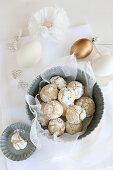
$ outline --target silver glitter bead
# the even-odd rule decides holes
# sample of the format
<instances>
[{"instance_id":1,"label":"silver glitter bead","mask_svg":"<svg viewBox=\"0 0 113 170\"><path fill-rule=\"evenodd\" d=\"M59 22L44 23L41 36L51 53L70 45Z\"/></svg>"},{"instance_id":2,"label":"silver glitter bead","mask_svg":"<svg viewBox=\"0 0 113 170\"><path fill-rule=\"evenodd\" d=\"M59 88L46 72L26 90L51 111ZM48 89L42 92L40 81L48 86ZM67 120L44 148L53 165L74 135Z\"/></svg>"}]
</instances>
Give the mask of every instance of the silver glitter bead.
<instances>
[{"instance_id":1,"label":"silver glitter bead","mask_svg":"<svg viewBox=\"0 0 113 170\"><path fill-rule=\"evenodd\" d=\"M28 87L28 83L22 80L19 80L18 84L18 88L27 88Z\"/></svg>"},{"instance_id":2,"label":"silver glitter bead","mask_svg":"<svg viewBox=\"0 0 113 170\"><path fill-rule=\"evenodd\" d=\"M13 78L16 79L22 75L22 70L13 70L11 73Z\"/></svg>"}]
</instances>

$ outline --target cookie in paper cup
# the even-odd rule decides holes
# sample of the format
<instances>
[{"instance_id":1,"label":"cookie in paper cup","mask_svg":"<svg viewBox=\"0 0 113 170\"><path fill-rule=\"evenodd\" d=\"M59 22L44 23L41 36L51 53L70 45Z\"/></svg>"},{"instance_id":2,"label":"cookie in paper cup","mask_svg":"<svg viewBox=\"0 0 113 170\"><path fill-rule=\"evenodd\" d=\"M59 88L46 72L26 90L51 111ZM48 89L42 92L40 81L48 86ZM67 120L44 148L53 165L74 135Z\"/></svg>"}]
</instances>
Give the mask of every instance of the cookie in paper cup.
<instances>
[{"instance_id":1,"label":"cookie in paper cup","mask_svg":"<svg viewBox=\"0 0 113 170\"><path fill-rule=\"evenodd\" d=\"M80 82L84 85L85 89L85 92L86 96L91 97L93 98L96 107L95 112L92 118L90 123L84 133L79 136L78 139L80 139L90 134L98 125L102 117L104 109L104 102L103 95L99 86L93 79L91 76L84 71L70 66L55 66L57 67L53 67L47 70L43 73L37 77L36 78L33 82L28 90L28 94L34 97L39 93L39 88L41 83L42 83L44 87L43 79L44 81L46 77L46 79L48 83L50 79L55 76L59 76L63 78L68 83L75 80ZM28 105L26 102L26 106L27 114L30 120L33 120L34 118L34 116L30 110ZM83 122L83 126L85 126L85 124L88 119L87 117ZM71 72L71 77L70 75Z\"/></svg>"},{"instance_id":2,"label":"cookie in paper cup","mask_svg":"<svg viewBox=\"0 0 113 170\"><path fill-rule=\"evenodd\" d=\"M30 139L30 126L24 123L19 122L14 124L13 124L7 127L4 131L1 136L0 142L0 146L3 153L8 159L15 161L20 161L25 160L31 156L35 150L36 148L32 143ZM11 141L12 137L15 133L19 133L19 134L21 137L22 140L23 138L26 142L25 148L24 149L16 150L13 145Z\"/></svg>"}]
</instances>

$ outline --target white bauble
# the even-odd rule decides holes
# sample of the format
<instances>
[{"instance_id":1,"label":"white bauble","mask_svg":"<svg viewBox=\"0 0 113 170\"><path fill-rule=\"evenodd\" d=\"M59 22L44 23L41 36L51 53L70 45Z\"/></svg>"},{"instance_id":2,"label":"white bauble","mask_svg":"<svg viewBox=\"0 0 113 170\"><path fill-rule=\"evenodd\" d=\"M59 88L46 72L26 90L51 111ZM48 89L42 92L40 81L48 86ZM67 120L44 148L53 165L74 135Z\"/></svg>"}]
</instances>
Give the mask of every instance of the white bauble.
<instances>
[{"instance_id":1,"label":"white bauble","mask_svg":"<svg viewBox=\"0 0 113 170\"><path fill-rule=\"evenodd\" d=\"M102 56L95 59L94 60L92 64L92 67L94 72L96 76L103 76L101 77L106 76L107 76L113 73L113 56L109 55L104 55L106 56Z\"/></svg>"},{"instance_id":2,"label":"white bauble","mask_svg":"<svg viewBox=\"0 0 113 170\"><path fill-rule=\"evenodd\" d=\"M19 66L26 67L31 67L33 66L39 61L42 54L42 47L40 43L41 42L39 42L35 40L32 40L26 43L18 50L17 55L17 64L18 62Z\"/></svg>"}]
</instances>

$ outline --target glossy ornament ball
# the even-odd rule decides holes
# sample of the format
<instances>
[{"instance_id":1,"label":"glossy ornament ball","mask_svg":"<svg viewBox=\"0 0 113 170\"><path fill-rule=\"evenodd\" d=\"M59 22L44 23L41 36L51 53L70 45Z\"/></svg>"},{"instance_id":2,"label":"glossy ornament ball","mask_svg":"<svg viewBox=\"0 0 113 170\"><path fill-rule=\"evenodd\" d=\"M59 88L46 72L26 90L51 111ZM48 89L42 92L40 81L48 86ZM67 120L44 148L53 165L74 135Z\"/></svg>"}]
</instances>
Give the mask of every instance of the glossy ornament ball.
<instances>
[{"instance_id":1,"label":"glossy ornament ball","mask_svg":"<svg viewBox=\"0 0 113 170\"><path fill-rule=\"evenodd\" d=\"M73 54L79 59L87 57L92 51L93 49L93 44L90 40L86 39L81 39L77 41L72 45L71 49L70 54Z\"/></svg>"},{"instance_id":2,"label":"glossy ornament ball","mask_svg":"<svg viewBox=\"0 0 113 170\"><path fill-rule=\"evenodd\" d=\"M26 43L18 50L17 55L17 62L19 66L27 68L34 66L39 61L42 54L42 47L40 43L41 42L35 41L37 40L34 40L30 41Z\"/></svg>"},{"instance_id":3,"label":"glossy ornament ball","mask_svg":"<svg viewBox=\"0 0 113 170\"><path fill-rule=\"evenodd\" d=\"M96 54L92 63L93 70L96 76L105 77L106 76L110 76L108 75L113 74L113 56L111 55L106 55L100 56L98 53L97 56Z\"/></svg>"}]
</instances>

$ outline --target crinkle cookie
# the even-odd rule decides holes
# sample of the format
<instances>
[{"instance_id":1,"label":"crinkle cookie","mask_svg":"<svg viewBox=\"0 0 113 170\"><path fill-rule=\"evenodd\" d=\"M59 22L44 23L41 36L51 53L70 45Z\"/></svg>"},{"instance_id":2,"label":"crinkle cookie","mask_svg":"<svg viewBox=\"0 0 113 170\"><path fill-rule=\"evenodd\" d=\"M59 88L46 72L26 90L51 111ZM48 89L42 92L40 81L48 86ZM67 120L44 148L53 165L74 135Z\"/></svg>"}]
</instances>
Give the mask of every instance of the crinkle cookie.
<instances>
[{"instance_id":1,"label":"crinkle cookie","mask_svg":"<svg viewBox=\"0 0 113 170\"><path fill-rule=\"evenodd\" d=\"M50 81L51 83L56 85L58 89L62 89L62 88L66 87L67 83L62 77L58 76L55 76L51 78Z\"/></svg>"},{"instance_id":2,"label":"crinkle cookie","mask_svg":"<svg viewBox=\"0 0 113 170\"><path fill-rule=\"evenodd\" d=\"M75 93L73 89L63 88L59 91L58 96L58 100L63 104L66 106L73 105L74 103L75 97Z\"/></svg>"},{"instance_id":3,"label":"crinkle cookie","mask_svg":"<svg viewBox=\"0 0 113 170\"><path fill-rule=\"evenodd\" d=\"M44 108L44 112L43 117L45 117L45 118L50 120L51 119L55 119L59 117L63 114L63 108L61 103L56 100L54 100L52 101L47 103Z\"/></svg>"},{"instance_id":4,"label":"crinkle cookie","mask_svg":"<svg viewBox=\"0 0 113 170\"><path fill-rule=\"evenodd\" d=\"M82 122L82 119L83 121L86 117L86 113L85 109L84 109L80 106L74 105L72 106L68 106L67 110L66 111L66 118L69 122L70 123L74 124L78 124Z\"/></svg>"},{"instance_id":5,"label":"crinkle cookie","mask_svg":"<svg viewBox=\"0 0 113 170\"><path fill-rule=\"evenodd\" d=\"M40 94L40 98L43 100L41 101L48 102L49 102L53 100L57 99L58 92L57 87L55 84L49 84L45 86L41 89Z\"/></svg>"},{"instance_id":6,"label":"crinkle cookie","mask_svg":"<svg viewBox=\"0 0 113 170\"><path fill-rule=\"evenodd\" d=\"M93 100L91 98L87 97L81 97L81 98L77 100L75 104L80 106L85 109L86 113L86 116L89 117L93 115L95 111L95 104Z\"/></svg>"},{"instance_id":7,"label":"crinkle cookie","mask_svg":"<svg viewBox=\"0 0 113 170\"><path fill-rule=\"evenodd\" d=\"M69 83L67 87L73 89L75 92L75 98L78 99L84 94L84 88L82 84L83 83L81 83L77 81L73 81Z\"/></svg>"},{"instance_id":8,"label":"crinkle cookie","mask_svg":"<svg viewBox=\"0 0 113 170\"><path fill-rule=\"evenodd\" d=\"M76 124L72 124L67 121L66 122L66 132L72 135L82 131L82 123Z\"/></svg>"},{"instance_id":9,"label":"crinkle cookie","mask_svg":"<svg viewBox=\"0 0 113 170\"><path fill-rule=\"evenodd\" d=\"M56 118L58 119L50 120L48 127L49 132L52 134L57 134L55 135L59 136L63 134L64 134L65 128L65 122L60 118Z\"/></svg>"},{"instance_id":10,"label":"crinkle cookie","mask_svg":"<svg viewBox=\"0 0 113 170\"><path fill-rule=\"evenodd\" d=\"M38 120L42 126L48 126L49 120L50 119L46 119L43 115L44 115L44 108L46 104L47 103L42 102L44 103L41 103L41 105L40 116Z\"/></svg>"}]
</instances>

